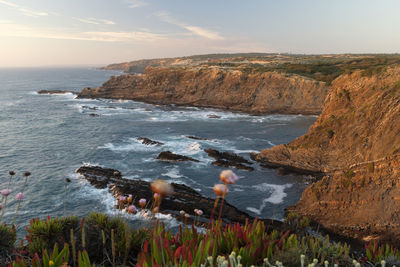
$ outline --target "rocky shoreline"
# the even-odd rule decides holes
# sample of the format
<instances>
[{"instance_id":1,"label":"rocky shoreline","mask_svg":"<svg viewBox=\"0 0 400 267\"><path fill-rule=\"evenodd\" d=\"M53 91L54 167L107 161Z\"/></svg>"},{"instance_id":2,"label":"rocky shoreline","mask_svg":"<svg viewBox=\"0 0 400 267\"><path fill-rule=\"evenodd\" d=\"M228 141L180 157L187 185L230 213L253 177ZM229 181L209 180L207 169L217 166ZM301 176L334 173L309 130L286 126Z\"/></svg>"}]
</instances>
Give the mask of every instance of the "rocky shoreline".
<instances>
[{"instance_id":1,"label":"rocky shoreline","mask_svg":"<svg viewBox=\"0 0 400 267\"><path fill-rule=\"evenodd\" d=\"M148 202L148 207L153 206L153 193L150 186L150 183L142 180L137 180L125 179L119 171L114 169L104 168L96 166L81 166L76 172L89 182L93 186L100 189L108 188L111 194L118 200L120 196L134 195L133 204L139 207L138 202L140 198L145 198ZM203 215L196 219L200 225L206 225L210 218L214 205L214 199L204 197L196 191L186 185L173 183L174 192L172 196L164 197L159 212L166 214L170 214L179 221L190 223L194 221L193 209L202 209ZM248 220L253 221L255 218L231 205L226 200L223 207L222 220L225 223L233 223L238 222L242 224ZM284 229L282 222L269 219L264 219L265 223L279 230ZM186 218L180 214L181 209L187 213L192 215L190 218ZM217 219L214 213L215 219Z\"/></svg>"},{"instance_id":2,"label":"rocky shoreline","mask_svg":"<svg viewBox=\"0 0 400 267\"><path fill-rule=\"evenodd\" d=\"M320 114L324 101L329 89L324 83L300 76L284 74L274 72L256 73L248 73L237 70L233 71L228 71L213 69L201 69L191 68L187 69L173 68L147 68L144 74L113 76L99 88L85 88L78 94L77 98L92 98L123 99L163 105L173 104L179 106L190 106L208 108L214 108L257 115L280 113L281 114Z\"/></svg>"}]
</instances>

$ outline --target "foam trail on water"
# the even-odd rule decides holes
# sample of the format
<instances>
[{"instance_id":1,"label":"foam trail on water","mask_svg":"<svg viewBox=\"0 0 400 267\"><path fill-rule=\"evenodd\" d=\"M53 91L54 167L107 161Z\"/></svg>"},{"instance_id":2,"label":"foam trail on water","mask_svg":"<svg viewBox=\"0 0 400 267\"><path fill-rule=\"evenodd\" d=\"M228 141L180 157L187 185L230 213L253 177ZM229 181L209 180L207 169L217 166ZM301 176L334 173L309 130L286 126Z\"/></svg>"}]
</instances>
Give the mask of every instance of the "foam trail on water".
<instances>
[{"instance_id":1,"label":"foam trail on water","mask_svg":"<svg viewBox=\"0 0 400 267\"><path fill-rule=\"evenodd\" d=\"M272 191L271 195L267 198L263 199L259 207L260 208L248 207L246 209L260 216L262 212L265 207L266 207L267 203L278 204L282 203L284 199L287 195L288 194L283 191L287 188L291 188L292 184L278 185L263 183L264 184L255 185L251 187L257 190L264 192L270 192Z\"/></svg>"}]
</instances>

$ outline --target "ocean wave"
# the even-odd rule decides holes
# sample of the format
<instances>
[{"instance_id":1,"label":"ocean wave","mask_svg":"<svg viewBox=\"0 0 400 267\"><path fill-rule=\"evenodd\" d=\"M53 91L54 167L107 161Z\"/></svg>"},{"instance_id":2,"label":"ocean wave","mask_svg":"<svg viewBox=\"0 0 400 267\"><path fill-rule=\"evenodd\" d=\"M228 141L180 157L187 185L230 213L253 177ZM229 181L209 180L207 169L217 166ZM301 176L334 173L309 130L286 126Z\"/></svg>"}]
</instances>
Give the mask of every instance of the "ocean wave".
<instances>
[{"instance_id":1,"label":"ocean wave","mask_svg":"<svg viewBox=\"0 0 400 267\"><path fill-rule=\"evenodd\" d=\"M292 186L292 184L278 185L263 183L261 184L252 186L253 189L263 192L271 192L271 194L268 198L264 198L261 202L259 207L258 208L250 207L246 207L246 209L260 216L262 212L268 203L274 204L278 204L283 203L284 199L287 195L288 194L283 191L287 188L293 187Z\"/></svg>"},{"instance_id":2,"label":"ocean wave","mask_svg":"<svg viewBox=\"0 0 400 267\"><path fill-rule=\"evenodd\" d=\"M102 146L97 147L100 149L107 149L116 152L121 152L140 151L144 152L149 151L156 151L161 150L161 146L146 145L141 143L140 141L135 138L129 138L128 141L124 142L121 144L119 144L107 143Z\"/></svg>"}]
</instances>

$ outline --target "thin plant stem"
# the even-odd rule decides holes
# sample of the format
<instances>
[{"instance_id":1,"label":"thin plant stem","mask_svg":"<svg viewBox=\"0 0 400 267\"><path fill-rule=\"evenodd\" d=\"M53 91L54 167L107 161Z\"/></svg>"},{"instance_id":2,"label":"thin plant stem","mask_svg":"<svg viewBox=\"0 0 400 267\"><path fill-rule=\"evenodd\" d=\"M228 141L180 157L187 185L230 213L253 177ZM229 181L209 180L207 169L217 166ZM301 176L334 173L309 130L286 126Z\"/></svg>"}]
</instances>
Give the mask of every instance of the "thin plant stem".
<instances>
[{"instance_id":1,"label":"thin plant stem","mask_svg":"<svg viewBox=\"0 0 400 267\"><path fill-rule=\"evenodd\" d=\"M219 221L221 219L222 211L225 197L225 193L222 197L222 201L221 201L219 213L218 218Z\"/></svg>"},{"instance_id":2,"label":"thin plant stem","mask_svg":"<svg viewBox=\"0 0 400 267\"><path fill-rule=\"evenodd\" d=\"M18 200L18 205L14 216L12 224L15 224L18 212L20 208L21 204L21 200Z\"/></svg>"},{"instance_id":3,"label":"thin plant stem","mask_svg":"<svg viewBox=\"0 0 400 267\"><path fill-rule=\"evenodd\" d=\"M219 220L221 219L223 207L225 197L227 192L228 186L227 182L226 184L225 182L226 187L226 191L223 193L222 200L220 207L218 219Z\"/></svg>"},{"instance_id":4,"label":"thin plant stem","mask_svg":"<svg viewBox=\"0 0 400 267\"><path fill-rule=\"evenodd\" d=\"M2 212L0 218L0 224L2 221L2 219L4 215L6 207L7 201L7 197L9 196L4 196L4 203L2 208Z\"/></svg>"},{"instance_id":5,"label":"thin plant stem","mask_svg":"<svg viewBox=\"0 0 400 267\"><path fill-rule=\"evenodd\" d=\"M217 198L215 200L213 209L211 213L209 224L208 226L210 226L211 222L212 224L214 214L217 206L218 206L219 198L219 196L217 196Z\"/></svg>"},{"instance_id":6,"label":"thin plant stem","mask_svg":"<svg viewBox=\"0 0 400 267\"><path fill-rule=\"evenodd\" d=\"M113 267L115 267L115 259L116 255L115 248L114 230L115 229L111 229L111 243L113 262Z\"/></svg>"}]
</instances>

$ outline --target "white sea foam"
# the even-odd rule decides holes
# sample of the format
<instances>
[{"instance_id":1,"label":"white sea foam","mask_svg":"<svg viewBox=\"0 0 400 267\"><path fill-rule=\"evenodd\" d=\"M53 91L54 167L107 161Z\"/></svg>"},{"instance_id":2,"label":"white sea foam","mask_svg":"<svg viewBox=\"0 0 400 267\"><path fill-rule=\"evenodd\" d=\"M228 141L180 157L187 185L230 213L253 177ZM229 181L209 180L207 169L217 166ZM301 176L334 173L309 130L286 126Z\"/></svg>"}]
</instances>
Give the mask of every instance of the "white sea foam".
<instances>
[{"instance_id":1,"label":"white sea foam","mask_svg":"<svg viewBox=\"0 0 400 267\"><path fill-rule=\"evenodd\" d=\"M246 209L260 216L262 212L265 207L266 207L267 203L278 204L282 203L284 199L287 195L288 194L283 191L287 188L290 188L293 184L277 185L270 184L264 183L261 184L252 186L253 189L263 192L271 192L271 195L267 198L263 199L259 207L260 208L248 207Z\"/></svg>"},{"instance_id":2,"label":"white sea foam","mask_svg":"<svg viewBox=\"0 0 400 267\"><path fill-rule=\"evenodd\" d=\"M188 147L189 149L195 151L199 151L201 149L201 145L197 142L193 142L195 143L191 143Z\"/></svg>"},{"instance_id":3,"label":"white sea foam","mask_svg":"<svg viewBox=\"0 0 400 267\"><path fill-rule=\"evenodd\" d=\"M179 171L179 167L177 166L173 166L175 167L170 168L164 173L161 174L161 175L169 177L173 179L175 179L182 178L183 176Z\"/></svg>"},{"instance_id":4,"label":"white sea foam","mask_svg":"<svg viewBox=\"0 0 400 267\"><path fill-rule=\"evenodd\" d=\"M102 146L98 147L100 149L107 149L116 152L120 152L139 151L156 151L161 149L162 148L158 146L148 145L142 144L140 141L135 138L129 138L127 141L120 144L107 143Z\"/></svg>"},{"instance_id":5,"label":"white sea foam","mask_svg":"<svg viewBox=\"0 0 400 267\"><path fill-rule=\"evenodd\" d=\"M272 141L267 141L267 143L273 147L277 145L271 142Z\"/></svg>"}]
</instances>

